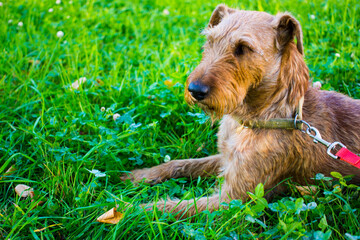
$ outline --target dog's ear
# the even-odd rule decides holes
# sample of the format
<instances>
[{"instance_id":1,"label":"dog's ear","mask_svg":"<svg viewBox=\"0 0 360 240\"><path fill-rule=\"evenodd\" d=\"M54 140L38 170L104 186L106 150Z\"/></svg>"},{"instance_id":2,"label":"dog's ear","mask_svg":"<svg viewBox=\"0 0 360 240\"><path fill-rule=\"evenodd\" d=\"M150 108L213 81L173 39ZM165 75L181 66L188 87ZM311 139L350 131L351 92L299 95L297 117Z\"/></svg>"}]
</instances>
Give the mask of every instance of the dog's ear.
<instances>
[{"instance_id":1,"label":"dog's ear","mask_svg":"<svg viewBox=\"0 0 360 240\"><path fill-rule=\"evenodd\" d=\"M303 55L304 53L303 54L302 30L300 24L291 14L287 13L280 13L275 16L274 23L274 27L277 33L276 34L277 48L281 51L286 47L288 43L294 41L294 37L296 36L297 42L297 48L299 52Z\"/></svg>"},{"instance_id":2,"label":"dog's ear","mask_svg":"<svg viewBox=\"0 0 360 240\"><path fill-rule=\"evenodd\" d=\"M210 20L208 24L208 27L213 27L219 24L225 16L234 12L235 12L235 10L228 7L224 4L221 4L216 7L211 16Z\"/></svg>"}]
</instances>

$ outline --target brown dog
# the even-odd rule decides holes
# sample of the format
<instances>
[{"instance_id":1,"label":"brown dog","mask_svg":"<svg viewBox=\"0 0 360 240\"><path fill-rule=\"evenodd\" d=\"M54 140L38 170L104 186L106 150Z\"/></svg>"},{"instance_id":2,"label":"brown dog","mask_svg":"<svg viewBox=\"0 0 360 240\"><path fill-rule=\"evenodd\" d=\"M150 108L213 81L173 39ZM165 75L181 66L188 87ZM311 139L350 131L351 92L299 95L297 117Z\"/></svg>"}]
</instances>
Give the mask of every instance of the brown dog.
<instances>
[{"instance_id":1,"label":"brown dog","mask_svg":"<svg viewBox=\"0 0 360 240\"><path fill-rule=\"evenodd\" d=\"M128 176L121 178L136 181L144 180L155 184L170 178L207 176L213 174L224 174L225 182L218 194L193 201L169 201L158 203L157 208L178 213L178 216L192 215L207 208L211 211L217 209L220 203L236 199L246 200L248 196L247 192L253 191L258 183L263 183L266 189L271 189L284 179L290 178L305 186L318 172L327 175L334 170L344 175L355 175L354 182L360 182L360 170L342 161L331 158L326 152L326 147L314 143L310 137L298 130L251 128L244 127L243 122L254 120L263 121L279 118L294 118L296 110L304 96L303 119L319 130L325 139L331 142L340 141L355 153L360 153L360 102L338 93L318 90L310 86L308 70L303 58L302 32L299 22L288 13L282 13L275 16L262 12L232 10L224 5L219 5L213 12L208 26L203 33L207 37L201 62L188 78L185 91L186 101L192 105L196 103L214 119L222 118L218 134L218 155L198 159L176 160L148 169L135 170ZM279 185L275 190L281 190Z\"/></svg>"}]
</instances>

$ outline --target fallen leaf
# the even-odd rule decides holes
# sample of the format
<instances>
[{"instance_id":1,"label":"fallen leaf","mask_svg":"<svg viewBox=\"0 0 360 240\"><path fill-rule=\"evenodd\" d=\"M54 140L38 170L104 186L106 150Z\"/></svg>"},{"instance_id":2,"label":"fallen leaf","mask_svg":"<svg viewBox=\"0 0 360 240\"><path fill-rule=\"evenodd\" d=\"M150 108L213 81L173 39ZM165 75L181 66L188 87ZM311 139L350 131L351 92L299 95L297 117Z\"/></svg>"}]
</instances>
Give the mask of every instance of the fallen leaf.
<instances>
[{"instance_id":1,"label":"fallen leaf","mask_svg":"<svg viewBox=\"0 0 360 240\"><path fill-rule=\"evenodd\" d=\"M114 224L117 224L123 217L123 213L117 212L115 207L105 213L99 217L97 219L98 222Z\"/></svg>"},{"instance_id":2,"label":"fallen leaf","mask_svg":"<svg viewBox=\"0 0 360 240\"><path fill-rule=\"evenodd\" d=\"M311 195L317 192L317 187L313 186L296 186L297 190L299 191L302 196L307 195Z\"/></svg>"},{"instance_id":3,"label":"fallen leaf","mask_svg":"<svg viewBox=\"0 0 360 240\"><path fill-rule=\"evenodd\" d=\"M15 191L17 194L19 196L23 198L30 196L31 200L31 202L37 201L37 197L36 199L35 194L32 188L28 186L23 184L20 184L15 187ZM40 201L35 204L32 208L33 209L39 206L44 204L46 201L45 199L44 201Z\"/></svg>"},{"instance_id":4,"label":"fallen leaf","mask_svg":"<svg viewBox=\"0 0 360 240\"><path fill-rule=\"evenodd\" d=\"M11 174L17 170L15 167L15 165L14 165L12 166L4 173L2 177L0 177L0 181L1 180L5 177L11 175L13 175Z\"/></svg>"},{"instance_id":5,"label":"fallen leaf","mask_svg":"<svg viewBox=\"0 0 360 240\"><path fill-rule=\"evenodd\" d=\"M34 193L33 189L28 186L23 184L20 184L15 187L15 192L16 192L18 196L25 198L29 196L31 196L31 199L34 195Z\"/></svg>"}]
</instances>

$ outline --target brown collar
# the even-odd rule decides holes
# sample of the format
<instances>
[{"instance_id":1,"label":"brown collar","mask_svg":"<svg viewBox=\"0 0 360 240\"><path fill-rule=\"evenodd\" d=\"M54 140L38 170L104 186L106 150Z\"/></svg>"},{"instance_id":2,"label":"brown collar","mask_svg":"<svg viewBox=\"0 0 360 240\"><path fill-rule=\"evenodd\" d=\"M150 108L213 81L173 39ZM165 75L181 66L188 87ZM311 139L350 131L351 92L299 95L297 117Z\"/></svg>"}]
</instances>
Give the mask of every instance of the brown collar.
<instances>
[{"instance_id":1,"label":"brown collar","mask_svg":"<svg viewBox=\"0 0 360 240\"><path fill-rule=\"evenodd\" d=\"M299 120L302 120L302 108L304 100L303 96L299 101L299 103L296 110L296 114L294 119L288 118L277 118L266 120L257 119L245 120L238 119L238 122L242 125L248 128L255 129L253 128L270 129L288 129L286 130L302 129L302 122Z\"/></svg>"}]
</instances>

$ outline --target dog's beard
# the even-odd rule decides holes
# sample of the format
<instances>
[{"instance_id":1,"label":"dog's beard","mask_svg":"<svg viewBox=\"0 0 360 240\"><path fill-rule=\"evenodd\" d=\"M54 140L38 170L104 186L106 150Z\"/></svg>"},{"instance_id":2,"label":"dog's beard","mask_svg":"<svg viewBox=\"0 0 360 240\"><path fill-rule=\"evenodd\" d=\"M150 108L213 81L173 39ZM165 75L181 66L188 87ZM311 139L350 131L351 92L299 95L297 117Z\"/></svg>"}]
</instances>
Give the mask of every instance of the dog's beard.
<instances>
[{"instance_id":1,"label":"dog's beard","mask_svg":"<svg viewBox=\"0 0 360 240\"><path fill-rule=\"evenodd\" d=\"M209 106L202 103L198 103L198 106L210 117L211 125L213 126L216 120L220 120L221 119L222 115L217 114L214 108L210 107Z\"/></svg>"},{"instance_id":2,"label":"dog's beard","mask_svg":"<svg viewBox=\"0 0 360 240\"><path fill-rule=\"evenodd\" d=\"M188 104L193 107L195 105L199 106L211 119L211 124L214 124L214 122L221 119L224 115L228 114L232 114L238 107L242 105L244 98L246 94L246 91L240 92L237 93L231 90L227 89L222 89L224 90L216 93L217 94L212 94L208 97L202 101L198 101L192 97L190 93L186 92L185 95L185 99Z\"/></svg>"},{"instance_id":3,"label":"dog's beard","mask_svg":"<svg viewBox=\"0 0 360 240\"><path fill-rule=\"evenodd\" d=\"M224 102L224 101L220 99L215 99L217 100L214 100L209 103L209 101L201 102L197 102L197 104L210 118L212 126L216 122L214 121L220 120L223 116L227 114L231 114L236 108L237 104L234 102L228 103L230 102Z\"/></svg>"},{"instance_id":4,"label":"dog's beard","mask_svg":"<svg viewBox=\"0 0 360 240\"><path fill-rule=\"evenodd\" d=\"M203 101L200 102L195 100L192 98L187 98L186 101L191 108L193 108L197 105L199 107L203 110L205 114L209 116L211 121L211 125L213 125L214 124L216 120L220 120L224 114L223 111L214 107L207 102Z\"/></svg>"}]
</instances>

